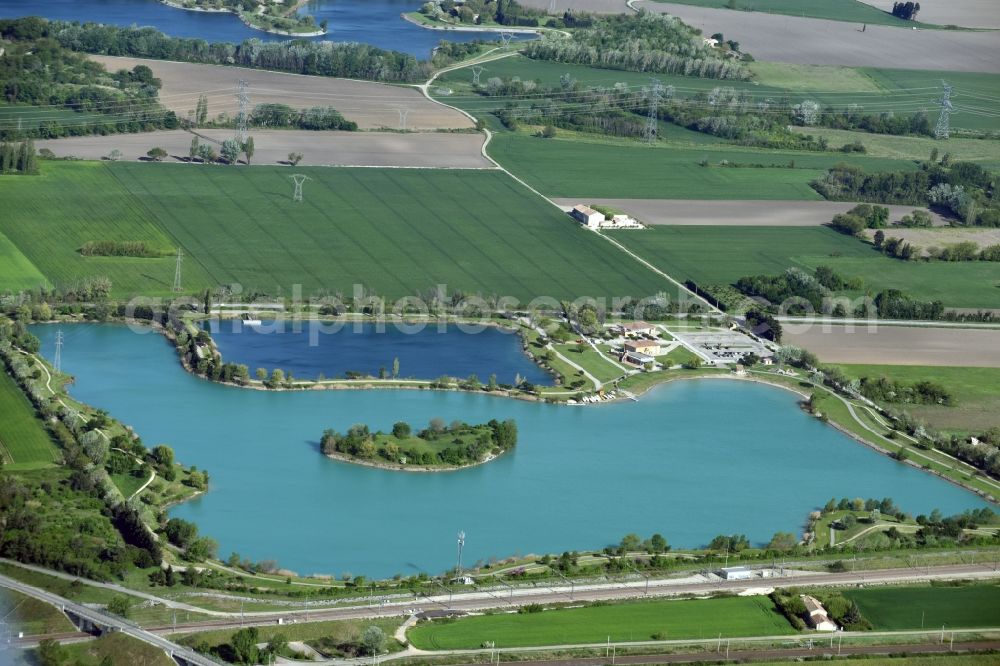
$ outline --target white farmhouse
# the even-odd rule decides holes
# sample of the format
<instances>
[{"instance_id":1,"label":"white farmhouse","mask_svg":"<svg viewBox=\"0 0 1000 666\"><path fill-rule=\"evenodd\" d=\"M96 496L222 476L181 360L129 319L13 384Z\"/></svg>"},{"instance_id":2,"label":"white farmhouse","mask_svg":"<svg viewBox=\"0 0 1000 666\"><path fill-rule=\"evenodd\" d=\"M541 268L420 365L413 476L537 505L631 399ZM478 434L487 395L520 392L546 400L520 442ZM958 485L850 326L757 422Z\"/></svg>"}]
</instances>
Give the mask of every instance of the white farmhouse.
<instances>
[{"instance_id":1,"label":"white farmhouse","mask_svg":"<svg viewBox=\"0 0 1000 666\"><path fill-rule=\"evenodd\" d=\"M583 204L580 204L573 207L570 213L572 217L589 229L599 229L605 221L605 215Z\"/></svg>"},{"instance_id":2,"label":"white farmhouse","mask_svg":"<svg viewBox=\"0 0 1000 666\"><path fill-rule=\"evenodd\" d=\"M817 631L837 631L838 625L829 616L822 604L815 598L809 595L800 595L805 607L808 615L806 619L810 627Z\"/></svg>"}]
</instances>

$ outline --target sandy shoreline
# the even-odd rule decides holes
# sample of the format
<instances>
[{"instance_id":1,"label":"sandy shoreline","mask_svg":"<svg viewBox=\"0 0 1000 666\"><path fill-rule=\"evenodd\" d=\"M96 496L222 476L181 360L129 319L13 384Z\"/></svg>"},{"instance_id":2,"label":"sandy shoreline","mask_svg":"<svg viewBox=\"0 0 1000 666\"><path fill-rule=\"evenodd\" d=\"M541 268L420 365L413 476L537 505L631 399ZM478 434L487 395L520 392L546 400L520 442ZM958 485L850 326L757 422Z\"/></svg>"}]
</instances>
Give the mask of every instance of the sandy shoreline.
<instances>
[{"instance_id":1,"label":"sandy shoreline","mask_svg":"<svg viewBox=\"0 0 1000 666\"><path fill-rule=\"evenodd\" d=\"M397 471L415 473L442 473L453 472L480 466L493 461L503 456L506 451L496 455L491 454L482 460L477 462L458 466L439 467L429 466L415 466L361 459L340 453L322 454L329 459L361 466L389 471Z\"/></svg>"}]
</instances>

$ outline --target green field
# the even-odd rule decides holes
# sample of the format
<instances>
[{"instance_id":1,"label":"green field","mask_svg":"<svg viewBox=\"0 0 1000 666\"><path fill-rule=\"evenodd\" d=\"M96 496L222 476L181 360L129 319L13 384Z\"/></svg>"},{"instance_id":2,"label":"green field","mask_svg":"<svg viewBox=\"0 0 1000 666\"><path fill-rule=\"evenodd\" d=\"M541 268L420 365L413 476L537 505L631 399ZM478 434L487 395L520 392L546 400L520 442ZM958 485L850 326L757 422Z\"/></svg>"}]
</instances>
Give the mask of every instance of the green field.
<instances>
[{"instance_id":1,"label":"green field","mask_svg":"<svg viewBox=\"0 0 1000 666\"><path fill-rule=\"evenodd\" d=\"M848 157L839 153L786 152L743 149L723 144L696 146L625 144L580 137L544 139L521 133L501 133L495 135L488 148L490 155L508 169L547 196L557 197L798 200L821 200L820 195L808 185L837 163L848 162L872 170L910 170L917 167L911 162L865 157ZM718 166L723 161L735 164L766 166L741 168ZM700 166L705 159L710 166Z\"/></svg>"},{"instance_id":2,"label":"green field","mask_svg":"<svg viewBox=\"0 0 1000 666\"><path fill-rule=\"evenodd\" d=\"M217 166L123 163L44 163L42 177L10 177L0 180L0 192L14 213L0 219L0 228L53 284L65 284L88 275L109 275L117 295L168 293L173 281L174 258L148 259L80 256L77 250L86 240L146 240L157 247L181 246L185 253L183 286L188 293L222 284L240 283L244 289L290 295L294 284L301 285L305 297L321 289L350 295L356 283L393 298L418 294L444 283L450 290L515 297L525 301L541 295L561 299L582 296L642 296L671 289L670 284L596 236L579 228L572 220L499 171L299 168L310 176L304 203L292 202L288 170L280 167L228 168Z\"/></svg>"},{"instance_id":3,"label":"green field","mask_svg":"<svg viewBox=\"0 0 1000 666\"><path fill-rule=\"evenodd\" d=\"M0 591L0 616L15 636L18 632L23 632L27 636L31 636L76 631L68 618L53 606L11 590L4 589Z\"/></svg>"},{"instance_id":4,"label":"green field","mask_svg":"<svg viewBox=\"0 0 1000 666\"><path fill-rule=\"evenodd\" d=\"M989 262L907 262L886 257L859 240L822 227L658 226L642 232L608 232L616 239L640 256L680 281L690 279L702 284L727 284L749 275L764 274L775 275L792 266L809 270L821 265L828 265L844 277L861 277L872 292L888 288L898 289L922 300L940 300L949 307L997 307L997 269Z\"/></svg>"},{"instance_id":5,"label":"green field","mask_svg":"<svg viewBox=\"0 0 1000 666\"><path fill-rule=\"evenodd\" d=\"M869 365L839 365L848 377L857 378L865 376L874 378L883 377L910 385L925 379L943 385L953 395L955 402L954 406L932 405L889 405L896 408L904 408L915 417L938 429L978 432L1000 424L1000 372L999 368Z\"/></svg>"},{"instance_id":6,"label":"green field","mask_svg":"<svg viewBox=\"0 0 1000 666\"><path fill-rule=\"evenodd\" d=\"M731 0L669 0L681 4L715 8L728 8L738 10L817 18L852 22L911 27L915 25L927 28L927 24L899 19L890 14L858 0L735 0L735 8L730 5Z\"/></svg>"},{"instance_id":7,"label":"green field","mask_svg":"<svg viewBox=\"0 0 1000 666\"><path fill-rule=\"evenodd\" d=\"M79 125L87 123L103 123L108 121L110 117L99 114L77 112L71 109L62 108L39 107L27 105L14 105L0 104L0 130L12 131L33 129L46 122L54 122L67 125Z\"/></svg>"},{"instance_id":8,"label":"green field","mask_svg":"<svg viewBox=\"0 0 1000 666\"><path fill-rule=\"evenodd\" d=\"M805 128L797 128L793 131L818 137L825 137L831 146L838 146L859 141L864 145L869 156L905 160L927 160L932 150L937 149L940 156L950 152L953 160L978 162L988 168L1000 168L1000 140L995 140L964 138L951 138L944 141L927 137L874 134L858 131L828 129L811 127Z\"/></svg>"},{"instance_id":9,"label":"green field","mask_svg":"<svg viewBox=\"0 0 1000 666\"><path fill-rule=\"evenodd\" d=\"M0 233L0 284L3 290L8 290L12 292L27 291L40 287L48 287L48 282L45 277L20 251L6 236Z\"/></svg>"},{"instance_id":10,"label":"green field","mask_svg":"<svg viewBox=\"0 0 1000 666\"><path fill-rule=\"evenodd\" d=\"M41 176L0 176L0 197L4 202L7 214L0 217L0 233L4 234L51 284L64 288L84 277L103 276L110 278L115 293L121 297L137 293L168 294L173 284L174 258L85 257L77 251L87 241L112 240L144 241L154 247L169 251L176 247L155 222L152 213L137 199L124 190L108 166L98 162L43 162ZM196 262L187 262L185 270L192 284L204 285L209 281ZM10 278L7 269L0 269L0 277ZM5 280L0 285L0 291L9 288Z\"/></svg>"},{"instance_id":11,"label":"green field","mask_svg":"<svg viewBox=\"0 0 1000 666\"><path fill-rule=\"evenodd\" d=\"M0 454L4 459L7 469L33 469L47 466L53 463L57 456L57 451L30 403L10 376L0 369L0 412L3 416L0 420Z\"/></svg>"},{"instance_id":12,"label":"green field","mask_svg":"<svg viewBox=\"0 0 1000 666\"><path fill-rule=\"evenodd\" d=\"M662 600L544 611L540 613L504 613L471 617L449 622L433 622L419 625L407 633L413 646L424 649L447 649L480 648L485 641L494 641L498 648L603 642L610 637L611 641L649 640L655 635L668 639L723 637L794 634L794 630L766 597L733 597L702 600Z\"/></svg>"},{"instance_id":13,"label":"green field","mask_svg":"<svg viewBox=\"0 0 1000 666\"><path fill-rule=\"evenodd\" d=\"M592 375L602 382L612 381L626 374L626 371L615 366L608 357L596 351L590 346L584 346L583 351L578 351L578 344L553 345L553 347L566 358L587 370Z\"/></svg>"},{"instance_id":14,"label":"green field","mask_svg":"<svg viewBox=\"0 0 1000 666\"><path fill-rule=\"evenodd\" d=\"M945 586L885 588L843 591L844 596L857 602L863 614L874 626L876 630L892 631L917 629L959 628L994 627L1000 626L1000 585L970 585L958 587Z\"/></svg>"}]
</instances>

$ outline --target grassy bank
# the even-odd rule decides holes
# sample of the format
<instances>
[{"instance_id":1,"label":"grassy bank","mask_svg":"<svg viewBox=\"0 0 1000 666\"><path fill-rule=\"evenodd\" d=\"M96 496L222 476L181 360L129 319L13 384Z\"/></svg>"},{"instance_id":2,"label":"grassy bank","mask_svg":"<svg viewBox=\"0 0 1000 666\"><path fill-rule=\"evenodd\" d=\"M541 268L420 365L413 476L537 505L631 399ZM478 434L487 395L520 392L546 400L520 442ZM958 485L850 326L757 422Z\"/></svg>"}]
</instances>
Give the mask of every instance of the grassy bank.
<instances>
[{"instance_id":1,"label":"grassy bank","mask_svg":"<svg viewBox=\"0 0 1000 666\"><path fill-rule=\"evenodd\" d=\"M5 469L9 471L41 468L50 466L57 459L58 453L42 423L36 416L34 408L5 370L0 367L0 414L4 414L0 421L0 456L3 460Z\"/></svg>"},{"instance_id":2,"label":"grassy bank","mask_svg":"<svg viewBox=\"0 0 1000 666\"><path fill-rule=\"evenodd\" d=\"M934 405L885 404L888 407L905 410L918 419L926 422L933 428L964 433L979 432L1000 423L1000 368L921 366L859 365L839 365L846 375L853 378L869 377L875 379L881 377L911 385L921 381L931 381L944 387L953 396L955 405Z\"/></svg>"}]
</instances>

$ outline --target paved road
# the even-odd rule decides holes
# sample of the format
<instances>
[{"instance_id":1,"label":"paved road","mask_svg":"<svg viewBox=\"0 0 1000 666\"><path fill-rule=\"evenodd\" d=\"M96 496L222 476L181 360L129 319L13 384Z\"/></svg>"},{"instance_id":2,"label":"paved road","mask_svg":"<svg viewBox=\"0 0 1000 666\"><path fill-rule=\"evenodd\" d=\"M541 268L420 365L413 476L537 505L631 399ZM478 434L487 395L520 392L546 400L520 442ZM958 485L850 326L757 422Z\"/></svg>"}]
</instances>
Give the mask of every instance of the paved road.
<instances>
[{"instance_id":1,"label":"paved road","mask_svg":"<svg viewBox=\"0 0 1000 666\"><path fill-rule=\"evenodd\" d=\"M114 631L118 631L161 649L172 657L178 657L191 664L199 666L215 666L215 662L189 649L180 646L158 635L140 628L112 615L76 603L57 595L26 584L0 574L0 585L52 605Z\"/></svg>"}]
</instances>

